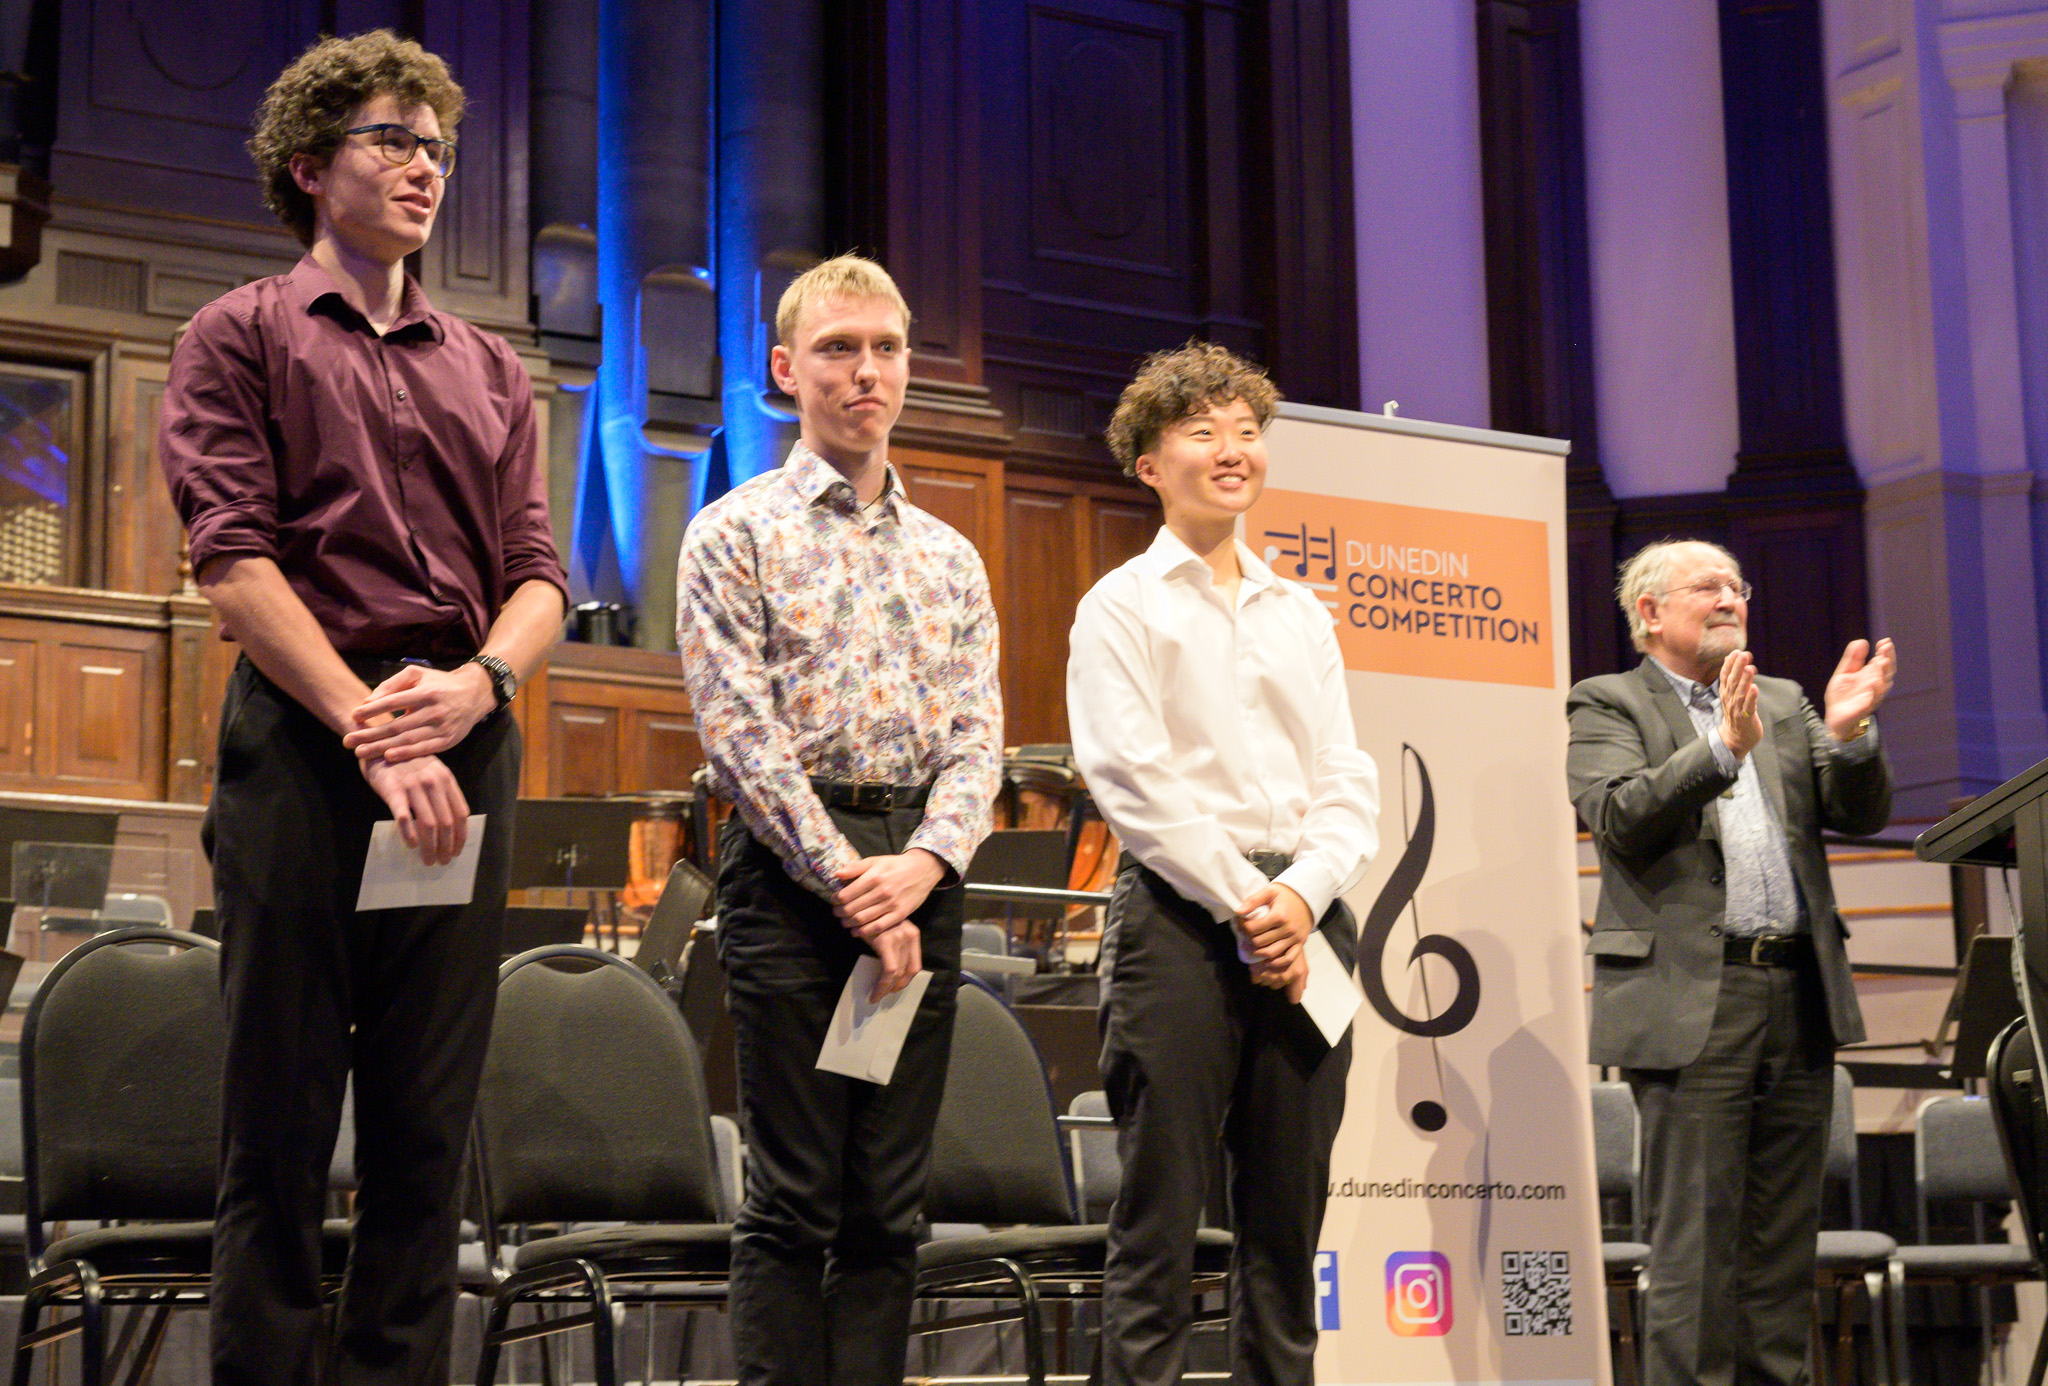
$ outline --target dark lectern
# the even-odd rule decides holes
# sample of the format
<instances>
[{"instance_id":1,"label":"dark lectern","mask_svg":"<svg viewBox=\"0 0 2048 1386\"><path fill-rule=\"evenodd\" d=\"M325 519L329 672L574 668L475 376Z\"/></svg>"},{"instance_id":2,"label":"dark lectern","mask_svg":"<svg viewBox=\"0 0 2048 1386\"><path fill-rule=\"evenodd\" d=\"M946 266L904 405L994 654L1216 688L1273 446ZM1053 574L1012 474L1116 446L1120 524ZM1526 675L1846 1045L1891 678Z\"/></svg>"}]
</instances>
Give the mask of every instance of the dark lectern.
<instances>
[{"instance_id":1,"label":"dark lectern","mask_svg":"<svg viewBox=\"0 0 2048 1386\"><path fill-rule=\"evenodd\" d=\"M2040 1264L2048 1265L2048 1138L2048 1110L2043 1101L2043 1078L2030 1038L2043 1036L2048 1013L2048 760L1981 796L1919 836L1915 853L1926 861L2016 869L2019 880L2018 938L2012 965L2023 1013L1993 1044L1986 1074L1993 1114L2012 1174L2029 1247ZM2027 1386L2041 1386L2048 1363L2048 1334L2044 1334L2034 1356Z\"/></svg>"},{"instance_id":2,"label":"dark lectern","mask_svg":"<svg viewBox=\"0 0 2048 1386\"><path fill-rule=\"evenodd\" d=\"M2048 761L2044 761L2004 784L1972 800L1967 806L1922 833L1915 842L1915 853L1924 861L2018 869L2019 886L2019 944L2014 957L2014 970L2026 1019L2034 1035L2043 1034L2043 1022L2048 1019Z\"/></svg>"}]
</instances>

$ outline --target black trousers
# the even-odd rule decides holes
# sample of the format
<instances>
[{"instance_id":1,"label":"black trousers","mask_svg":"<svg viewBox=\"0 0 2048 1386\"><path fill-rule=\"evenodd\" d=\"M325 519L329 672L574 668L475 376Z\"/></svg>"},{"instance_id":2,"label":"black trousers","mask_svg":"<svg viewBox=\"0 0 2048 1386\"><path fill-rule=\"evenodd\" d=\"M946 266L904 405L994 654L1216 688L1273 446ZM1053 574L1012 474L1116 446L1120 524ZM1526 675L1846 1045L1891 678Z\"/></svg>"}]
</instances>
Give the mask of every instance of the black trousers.
<instances>
[{"instance_id":1,"label":"black trousers","mask_svg":"<svg viewBox=\"0 0 2048 1386\"><path fill-rule=\"evenodd\" d=\"M1317 1335L1313 1267L1324 1214L1331 1152L1345 1106L1351 1036L1331 1048L1308 1015L1279 992L1252 984L1231 929L1179 895L1161 877L1126 859L1109 905L1108 976L1100 1014L1103 1037L1101 1065L1109 1105L1118 1122L1123 1183L1110 1217L1101 1340L1102 1379L1111 1386L1162 1386L1180 1381L1185 1368L1195 1234L1225 1155L1234 1245L1231 1279L1232 1381L1310 1386ZM1340 900L1318 924L1347 966L1356 953L1356 924Z\"/></svg>"},{"instance_id":2,"label":"black trousers","mask_svg":"<svg viewBox=\"0 0 2048 1386\"><path fill-rule=\"evenodd\" d=\"M325 1381L446 1386L458 1232L458 1182L492 1015L521 745L512 717L495 714L444 756L474 812L488 814L473 899L469 906L354 912L371 826L390 815L335 734L243 660L233 672L222 711L217 779L204 837L214 870L228 1028L212 1318L214 1380L221 1386L265 1386L321 1380L324 1344L318 1287L323 1209L347 1076L355 1073L357 1220Z\"/></svg>"},{"instance_id":3,"label":"black trousers","mask_svg":"<svg viewBox=\"0 0 2048 1386\"><path fill-rule=\"evenodd\" d=\"M922 932L922 965L933 974L888 1086L818 1071L814 1065L846 978L868 947L843 928L827 901L793 882L776 854L753 837L736 815L722 832L718 874L719 946L735 1028L742 1124L749 1150L746 1196L734 1230L729 1305L738 1380L748 1386L901 1386L905 1370L919 1218L956 1013L963 891L956 886L935 891L913 917ZM833 809L832 818L863 857L901 852L921 820L920 811L864 812Z\"/></svg>"},{"instance_id":4,"label":"black trousers","mask_svg":"<svg viewBox=\"0 0 2048 1386\"><path fill-rule=\"evenodd\" d=\"M1725 964L1714 1021L1704 1050L1693 1063L1679 1070L1625 1070L1642 1116L1644 1179L1652 1249L1644 1330L1646 1386L1794 1386L1805 1381L1820 1198L1833 1097L1833 1044L1817 967L1809 957L1791 969Z\"/></svg>"}]
</instances>

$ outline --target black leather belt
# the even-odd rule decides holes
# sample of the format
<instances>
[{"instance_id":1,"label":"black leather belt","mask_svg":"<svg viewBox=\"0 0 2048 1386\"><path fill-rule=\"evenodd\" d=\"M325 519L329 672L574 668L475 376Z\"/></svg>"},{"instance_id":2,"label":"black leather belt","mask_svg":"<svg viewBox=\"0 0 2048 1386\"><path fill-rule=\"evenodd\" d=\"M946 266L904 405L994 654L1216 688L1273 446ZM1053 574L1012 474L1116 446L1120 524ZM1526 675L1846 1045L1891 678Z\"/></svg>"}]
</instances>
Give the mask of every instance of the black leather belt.
<instances>
[{"instance_id":1,"label":"black leather belt","mask_svg":"<svg viewBox=\"0 0 2048 1386\"><path fill-rule=\"evenodd\" d=\"M1248 852L1244 855L1248 861L1270 879L1278 875L1292 865L1293 859L1289 854L1262 849Z\"/></svg>"},{"instance_id":2,"label":"black leather belt","mask_svg":"<svg viewBox=\"0 0 2048 1386\"><path fill-rule=\"evenodd\" d=\"M880 782L845 782L813 777L808 781L825 806L872 812L883 812L898 809L920 809L926 804L931 785L898 786Z\"/></svg>"},{"instance_id":3,"label":"black leather belt","mask_svg":"<svg viewBox=\"0 0 2048 1386\"><path fill-rule=\"evenodd\" d=\"M1724 962L1763 967L1792 967L1811 954L1811 937L1805 934L1775 934L1726 939L1724 945Z\"/></svg>"}]
</instances>

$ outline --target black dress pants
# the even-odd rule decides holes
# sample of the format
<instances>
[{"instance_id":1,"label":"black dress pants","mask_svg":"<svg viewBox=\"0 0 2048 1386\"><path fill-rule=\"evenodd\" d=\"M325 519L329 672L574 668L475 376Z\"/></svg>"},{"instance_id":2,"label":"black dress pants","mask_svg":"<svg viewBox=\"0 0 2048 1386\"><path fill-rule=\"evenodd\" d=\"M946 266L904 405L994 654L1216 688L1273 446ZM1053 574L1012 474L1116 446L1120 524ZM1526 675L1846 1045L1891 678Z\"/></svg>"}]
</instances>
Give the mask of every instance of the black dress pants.
<instances>
[{"instance_id":1,"label":"black dress pants","mask_svg":"<svg viewBox=\"0 0 2048 1386\"><path fill-rule=\"evenodd\" d=\"M1817 965L1809 955L1790 968L1724 964L1714 1021L1702 1054L1683 1070L1625 1069L1642 1117L1643 1170L1651 1245L1644 1329L1644 1378L1647 1386L1805 1386L1822 1184L1833 1100L1833 1040Z\"/></svg>"},{"instance_id":2,"label":"black dress pants","mask_svg":"<svg viewBox=\"0 0 2048 1386\"><path fill-rule=\"evenodd\" d=\"M964 892L957 886L935 890L916 914L924 968L933 974L889 1084L883 1086L818 1070L814 1065L839 997L856 961L870 950L837 920L828 901L795 883L774 851L758 842L735 815L724 828L719 854L717 939L735 1027L741 1113L749 1154L745 1199L734 1230L729 1305L738 1379L744 1386L899 1386L905 1373L918 1223L949 1056L957 990ZM901 852L921 820L920 810L872 812L832 809L832 818L863 857Z\"/></svg>"},{"instance_id":3,"label":"black dress pants","mask_svg":"<svg viewBox=\"0 0 2048 1386\"><path fill-rule=\"evenodd\" d=\"M1352 1036L1331 1048L1309 1016L1281 992L1253 985L1231 929L1182 897L1155 873L1126 859L1109 905L1108 976L1101 1012L1103 1077L1117 1132L1124 1179L1110 1217L1101 1340L1102 1379L1111 1386L1169 1386L1185 1371L1195 1235L1225 1153L1234 1245L1230 1282L1233 1382L1311 1386L1317 1336L1313 1268L1326 1202L1330 1154L1344 1110ZM1340 900L1317 926L1348 966L1355 955L1357 926Z\"/></svg>"},{"instance_id":4,"label":"black dress pants","mask_svg":"<svg viewBox=\"0 0 2048 1386\"><path fill-rule=\"evenodd\" d=\"M233 672L222 712L217 780L204 838L214 869L228 1029L212 1316L214 1380L220 1386L313 1382L446 1386L456 1264L459 1177L492 1015L521 746L512 716L495 714L443 756L475 813L488 814L472 902L466 906L354 912L372 824L390 815L335 734L243 660ZM318 1290L323 1209L346 1079L354 1070L358 1188L353 1242L328 1365Z\"/></svg>"}]
</instances>

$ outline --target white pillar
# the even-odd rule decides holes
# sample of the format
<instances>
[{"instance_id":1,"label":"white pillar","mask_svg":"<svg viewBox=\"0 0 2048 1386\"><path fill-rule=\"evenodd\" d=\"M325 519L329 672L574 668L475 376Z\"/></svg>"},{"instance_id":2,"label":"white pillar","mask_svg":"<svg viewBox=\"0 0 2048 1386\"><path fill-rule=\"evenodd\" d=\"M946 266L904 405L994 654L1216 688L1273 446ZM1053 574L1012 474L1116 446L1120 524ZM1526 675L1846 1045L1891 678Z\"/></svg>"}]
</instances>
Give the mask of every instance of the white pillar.
<instances>
[{"instance_id":1,"label":"white pillar","mask_svg":"<svg viewBox=\"0 0 2048 1386\"><path fill-rule=\"evenodd\" d=\"M1476 24L1472 0L1352 0L1349 14L1362 406L1376 413L1387 400L1399 400L1405 416L1480 427L1491 426Z\"/></svg>"},{"instance_id":2,"label":"white pillar","mask_svg":"<svg viewBox=\"0 0 2048 1386\"><path fill-rule=\"evenodd\" d=\"M1717 7L1713 0L1580 0L1580 18L1595 384L1603 469L1617 497L1714 491L1724 488L1740 444Z\"/></svg>"}]
</instances>

